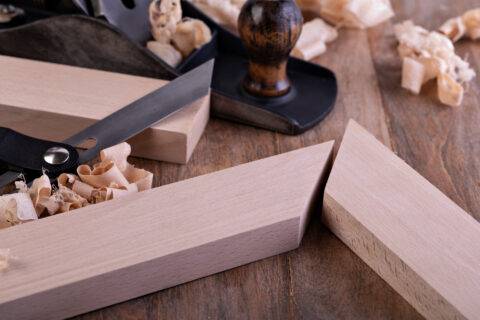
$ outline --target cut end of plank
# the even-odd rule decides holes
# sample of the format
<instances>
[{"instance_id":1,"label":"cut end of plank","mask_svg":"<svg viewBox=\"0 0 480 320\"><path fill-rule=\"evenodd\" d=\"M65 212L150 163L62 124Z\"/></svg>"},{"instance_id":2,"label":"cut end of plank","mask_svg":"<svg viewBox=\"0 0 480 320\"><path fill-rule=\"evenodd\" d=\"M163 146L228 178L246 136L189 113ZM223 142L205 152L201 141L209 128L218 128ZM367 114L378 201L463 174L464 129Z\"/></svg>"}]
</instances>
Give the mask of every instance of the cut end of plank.
<instances>
[{"instance_id":1,"label":"cut end of plank","mask_svg":"<svg viewBox=\"0 0 480 320\"><path fill-rule=\"evenodd\" d=\"M0 231L0 244L19 257L16 265L0 276L0 312L2 319L53 319L69 317L143 295L297 248L303 235L313 203L319 199L318 194L325 182L332 155L333 141L245 164L239 166L76 210L69 214L62 214Z\"/></svg>"},{"instance_id":2,"label":"cut end of plank","mask_svg":"<svg viewBox=\"0 0 480 320\"><path fill-rule=\"evenodd\" d=\"M356 122L350 121L342 141L325 189L324 200L323 221L339 238L425 317L429 319L476 319L480 313L480 272L480 224L376 139Z\"/></svg>"}]
</instances>

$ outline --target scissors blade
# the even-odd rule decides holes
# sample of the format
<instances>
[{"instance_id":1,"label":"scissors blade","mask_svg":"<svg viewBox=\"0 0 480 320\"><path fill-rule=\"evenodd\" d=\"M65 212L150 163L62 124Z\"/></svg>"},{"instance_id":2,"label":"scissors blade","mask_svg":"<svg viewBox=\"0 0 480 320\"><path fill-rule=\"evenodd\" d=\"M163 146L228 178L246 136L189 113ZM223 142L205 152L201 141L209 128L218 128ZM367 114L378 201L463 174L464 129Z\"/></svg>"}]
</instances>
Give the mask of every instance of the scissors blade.
<instances>
[{"instance_id":1,"label":"scissors blade","mask_svg":"<svg viewBox=\"0 0 480 320\"><path fill-rule=\"evenodd\" d=\"M122 142L150 127L157 122L180 110L185 106L205 96L209 93L213 70L214 60L210 60L167 84L110 115L64 141L64 143L73 146L77 146L84 142L92 139L97 142L95 146L85 151L80 153L79 163L85 163L96 157L101 150Z\"/></svg>"}]
</instances>

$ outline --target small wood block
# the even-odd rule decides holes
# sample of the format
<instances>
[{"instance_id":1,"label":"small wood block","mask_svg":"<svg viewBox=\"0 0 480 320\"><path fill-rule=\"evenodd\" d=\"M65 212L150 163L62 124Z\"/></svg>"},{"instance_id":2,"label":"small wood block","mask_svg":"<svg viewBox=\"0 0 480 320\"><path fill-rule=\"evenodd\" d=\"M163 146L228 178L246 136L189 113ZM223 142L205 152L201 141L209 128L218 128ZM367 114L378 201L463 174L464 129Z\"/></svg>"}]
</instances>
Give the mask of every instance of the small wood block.
<instances>
[{"instance_id":1,"label":"small wood block","mask_svg":"<svg viewBox=\"0 0 480 320\"><path fill-rule=\"evenodd\" d=\"M89 311L169 287L290 250L298 247L307 224L311 206L323 189L331 162L333 142L327 142L199 177L168 185L115 200L82 208L71 213L54 216L0 231L0 246L11 250L18 258L5 273L0 274L0 314L2 320L43 319L60 319Z\"/></svg>"},{"instance_id":2,"label":"small wood block","mask_svg":"<svg viewBox=\"0 0 480 320\"><path fill-rule=\"evenodd\" d=\"M9 127L22 133L38 138L56 141L61 141L79 131L167 83L167 81L155 79L49 63L4 56L0 56L0 126ZM209 95L193 103L177 113L165 119L131 139L132 155L151 159L180 163L187 163L209 119Z\"/></svg>"},{"instance_id":3,"label":"small wood block","mask_svg":"<svg viewBox=\"0 0 480 320\"><path fill-rule=\"evenodd\" d=\"M323 217L324 222L337 236L427 319L479 319L480 313L480 224L355 122L351 121L348 126L325 189Z\"/></svg>"}]
</instances>

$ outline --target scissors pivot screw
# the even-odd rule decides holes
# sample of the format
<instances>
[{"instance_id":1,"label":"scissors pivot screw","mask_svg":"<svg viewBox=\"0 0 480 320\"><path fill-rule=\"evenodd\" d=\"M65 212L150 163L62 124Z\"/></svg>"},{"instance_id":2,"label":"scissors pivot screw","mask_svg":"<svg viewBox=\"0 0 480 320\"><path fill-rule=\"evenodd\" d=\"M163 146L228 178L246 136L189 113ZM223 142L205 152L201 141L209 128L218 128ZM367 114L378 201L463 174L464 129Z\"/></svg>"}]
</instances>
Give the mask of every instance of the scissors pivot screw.
<instances>
[{"instance_id":1,"label":"scissors pivot screw","mask_svg":"<svg viewBox=\"0 0 480 320\"><path fill-rule=\"evenodd\" d=\"M52 147L47 150L44 155L44 161L48 163L48 164L55 165L64 164L68 160L70 155L68 150L62 147Z\"/></svg>"}]
</instances>

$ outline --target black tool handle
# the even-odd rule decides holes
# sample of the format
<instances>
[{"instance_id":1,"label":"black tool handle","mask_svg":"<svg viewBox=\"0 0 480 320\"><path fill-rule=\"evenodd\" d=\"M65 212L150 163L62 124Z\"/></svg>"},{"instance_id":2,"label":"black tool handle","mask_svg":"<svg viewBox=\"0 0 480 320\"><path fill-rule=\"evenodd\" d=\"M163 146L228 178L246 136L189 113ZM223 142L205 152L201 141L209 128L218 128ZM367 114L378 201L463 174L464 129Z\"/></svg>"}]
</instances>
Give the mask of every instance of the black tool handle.
<instances>
[{"instance_id":1,"label":"black tool handle","mask_svg":"<svg viewBox=\"0 0 480 320\"><path fill-rule=\"evenodd\" d=\"M8 166L10 170L21 172L29 176L28 178L34 178L39 176L44 172L51 177L55 177L63 172L73 172L79 164L79 154L75 148L67 144L43 140L24 135L8 128L0 127L0 161L4 166ZM65 149L68 153L68 159L64 162L60 164L51 164L45 161L45 156L47 151L55 147Z\"/></svg>"}]
</instances>

